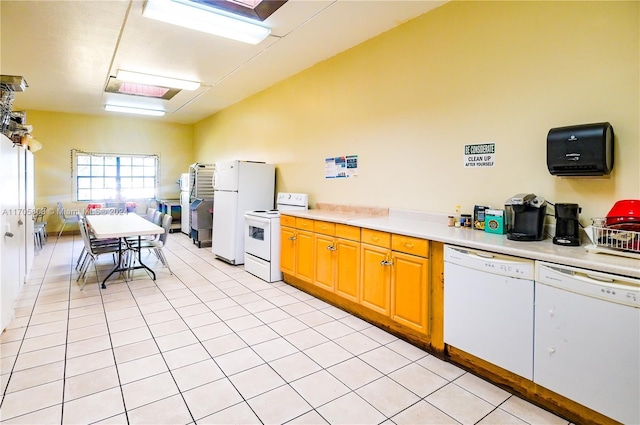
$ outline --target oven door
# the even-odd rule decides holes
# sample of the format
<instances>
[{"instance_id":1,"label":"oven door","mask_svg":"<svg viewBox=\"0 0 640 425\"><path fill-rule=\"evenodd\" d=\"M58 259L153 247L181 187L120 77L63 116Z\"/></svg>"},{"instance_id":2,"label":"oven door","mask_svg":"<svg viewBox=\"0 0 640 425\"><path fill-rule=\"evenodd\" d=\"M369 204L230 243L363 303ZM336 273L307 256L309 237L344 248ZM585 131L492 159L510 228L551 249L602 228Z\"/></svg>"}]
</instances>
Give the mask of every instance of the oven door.
<instances>
[{"instance_id":1,"label":"oven door","mask_svg":"<svg viewBox=\"0 0 640 425\"><path fill-rule=\"evenodd\" d=\"M271 252L271 219L245 214L245 252L270 262Z\"/></svg>"}]
</instances>

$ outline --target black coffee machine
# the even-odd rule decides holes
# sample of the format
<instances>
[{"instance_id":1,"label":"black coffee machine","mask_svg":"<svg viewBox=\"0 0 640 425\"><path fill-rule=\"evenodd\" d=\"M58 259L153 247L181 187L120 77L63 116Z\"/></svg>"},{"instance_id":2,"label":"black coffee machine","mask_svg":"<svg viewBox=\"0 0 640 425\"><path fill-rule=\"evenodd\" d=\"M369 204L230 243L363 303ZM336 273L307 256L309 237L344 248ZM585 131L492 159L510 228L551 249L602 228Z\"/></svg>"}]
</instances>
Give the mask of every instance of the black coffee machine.
<instances>
[{"instance_id":1,"label":"black coffee machine","mask_svg":"<svg viewBox=\"0 0 640 425\"><path fill-rule=\"evenodd\" d=\"M543 239L544 222L546 214L546 207L547 203L545 199L534 194L519 193L505 201L505 209L507 238L511 240L522 241L539 241Z\"/></svg>"},{"instance_id":2,"label":"black coffee machine","mask_svg":"<svg viewBox=\"0 0 640 425\"><path fill-rule=\"evenodd\" d=\"M556 203L555 208L556 228L555 235L553 239L554 244L569 246L580 246L580 236L579 213L582 211L578 204L572 203Z\"/></svg>"}]
</instances>

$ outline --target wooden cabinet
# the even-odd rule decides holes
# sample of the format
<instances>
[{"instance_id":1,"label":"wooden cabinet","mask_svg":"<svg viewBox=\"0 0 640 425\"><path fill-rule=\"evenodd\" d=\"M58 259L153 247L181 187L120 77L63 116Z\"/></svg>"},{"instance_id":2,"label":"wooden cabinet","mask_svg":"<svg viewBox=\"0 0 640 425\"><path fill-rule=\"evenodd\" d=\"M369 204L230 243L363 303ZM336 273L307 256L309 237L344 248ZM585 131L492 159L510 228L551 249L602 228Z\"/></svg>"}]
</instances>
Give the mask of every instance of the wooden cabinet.
<instances>
[{"instance_id":1,"label":"wooden cabinet","mask_svg":"<svg viewBox=\"0 0 640 425\"><path fill-rule=\"evenodd\" d=\"M281 216L281 223L281 270L286 275L293 276L302 282L313 283L308 288L314 287L314 293L325 294L340 305L351 305L356 309L377 318L381 322L417 335L429 336L430 291L430 242L423 239L325 221Z\"/></svg>"},{"instance_id":2,"label":"wooden cabinet","mask_svg":"<svg viewBox=\"0 0 640 425\"><path fill-rule=\"evenodd\" d=\"M393 261L391 281L391 318L401 324L420 332L427 333L427 318L429 297L428 290L429 261L425 258L393 251Z\"/></svg>"},{"instance_id":3,"label":"wooden cabinet","mask_svg":"<svg viewBox=\"0 0 640 425\"><path fill-rule=\"evenodd\" d=\"M336 244L337 267L335 285L335 293L354 302L359 302L360 274L360 241L338 238ZM358 239L359 237L359 228L358 230Z\"/></svg>"},{"instance_id":4,"label":"wooden cabinet","mask_svg":"<svg viewBox=\"0 0 640 425\"><path fill-rule=\"evenodd\" d=\"M428 260L429 250L429 242L426 240L408 236L393 234L391 239L392 253L391 302L391 318L401 324L420 332L427 333L427 319L429 300L429 264Z\"/></svg>"},{"instance_id":5,"label":"wooden cabinet","mask_svg":"<svg viewBox=\"0 0 640 425\"><path fill-rule=\"evenodd\" d=\"M360 290L360 303L365 306L377 312L386 316L390 316L390 289L391 267L390 249L373 245L362 243L361 248L361 274L362 282Z\"/></svg>"},{"instance_id":6,"label":"wooden cabinet","mask_svg":"<svg viewBox=\"0 0 640 425\"><path fill-rule=\"evenodd\" d=\"M429 270L428 253L429 242L425 240L411 237L363 229L363 239L371 243L362 243L362 273L361 304L389 317L398 323L422 333L428 333Z\"/></svg>"},{"instance_id":7,"label":"wooden cabinet","mask_svg":"<svg viewBox=\"0 0 640 425\"><path fill-rule=\"evenodd\" d=\"M390 295L391 263L391 255L390 244L391 238L389 233L366 229L362 229L361 260L361 274L362 282L360 292L360 303L365 306L377 312L386 316L390 316Z\"/></svg>"},{"instance_id":8,"label":"wooden cabinet","mask_svg":"<svg viewBox=\"0 0 640 425\"><path fill-rule=\"evenodd\" d=\"M316 232L314 236L316 253L315 264L315 284L329 291L334 292L343 297L357 302L360 279L360 229L352 226L317 221L313 226Z\"/></svg>"},{"instance_id":9,"label":"wooden cabinet","mask_svg":"<svg viewBox=\"0 0 640 425\"><path fill-rule=\"evenodd\" d=\"M335 288L335 281L337 266L337 260L336 255L337 249L335 239L336 237L319 234L314 234L315 239L314 244L316 252L315 265L315 278L314 283L319 286L325 289L333 292Z\"/></svg>"},{"instance_id":10,"label":"wooden cabinet","mask_svg":"<svg viewBox=\"0 0 640 425\"><path fill-rule=\"evenodd\" d=\"M281 225L280 234L281 247L280 260L280 268L283 273L295 276L297 259L296 250L297 245L296 240L296 229L292 227L286 227Z\"/></svg>"},{"instance_id":11,"label":"wooden cabinet","mask_svg":"<svg viewBox=\"0 0 640 425\"><path fill-rule=\"evenodd\" d=\"M288 217L283 221L281 218L281 250L280 267L282 272L288 274L292 275L306 282L312 283L314 276L314 256L313 233L297 228L298 222L294 220L288 220L293 217ZM301 221L299 225L310 226L307 222L312 220ZM296 227L289 227L293 224Z\"/></svg>"}]
</instances>

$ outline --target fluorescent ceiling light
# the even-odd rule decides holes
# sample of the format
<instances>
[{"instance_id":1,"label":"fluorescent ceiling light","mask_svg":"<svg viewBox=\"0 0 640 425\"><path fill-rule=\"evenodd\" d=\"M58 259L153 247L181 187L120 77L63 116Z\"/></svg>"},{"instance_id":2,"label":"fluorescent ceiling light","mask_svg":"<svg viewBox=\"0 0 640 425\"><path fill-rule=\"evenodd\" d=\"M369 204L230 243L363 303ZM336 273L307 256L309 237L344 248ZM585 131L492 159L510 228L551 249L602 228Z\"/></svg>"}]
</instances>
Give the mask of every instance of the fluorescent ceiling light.
<instances>
[{"instance_id":1,"label":"fluorescent ceiling light","mask_svg":"<svg viewBox=\"0 0 640 425\"><path fill-rule=\"evenodd\" d=\"M270 35L271 29L240 17L229 16L220 11L193 3L186 4L181 2L170 0L147 0L142 13L145 17L188 28L215 35L236 40L250 44L257 44Z\"/></svg>"},{"instance_id":2,"label":"fluorescent ceiling light","mask_svg":"<svg viewBox=\"0 0 640 425\"><path fill-rule=\"evenodd\" d=\"M200 83L196 82L171 78L122 70L118 70L116 77L118 80L126 82L142 84L152 86L156 86L174 88L194 91L200 87Z\"/></svg>"},{"instance_id":3,"label":"fluorescent ceiling light","mask_svg":"<svg viewBox=\"0 0 640 425\"><path fill-rule=\"evenodd\" d=\"M121 106L106 104L105 107L105 111L112 112L118 112L136 114L154 116L164 116L166 111L160 110L148 109L129 107Z\"/></svg>"}]
</instances>

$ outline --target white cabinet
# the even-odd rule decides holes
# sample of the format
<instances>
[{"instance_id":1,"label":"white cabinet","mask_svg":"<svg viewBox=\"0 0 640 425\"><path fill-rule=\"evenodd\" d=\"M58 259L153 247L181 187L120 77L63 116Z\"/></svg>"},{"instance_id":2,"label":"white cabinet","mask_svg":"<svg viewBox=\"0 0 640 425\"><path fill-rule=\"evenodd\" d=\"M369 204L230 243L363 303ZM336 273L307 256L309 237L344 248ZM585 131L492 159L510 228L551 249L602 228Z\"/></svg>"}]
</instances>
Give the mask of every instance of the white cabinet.
<instances>
[{"instance_id":1,"label":"white cabinet","mask_svg":"<svg viewBox=\"0 0 640 425\"><path fill-rule=\"evenodd\" d=\"M33 154L24 148L16 146L4 135L0 135L0 200L0 276L1 296L0 315L0 331L6 328L13 316L13 304L28 276L32 266L34 253L33 234L33 218L31 214L33 210Z\"/></svg>"}]
</instances>

